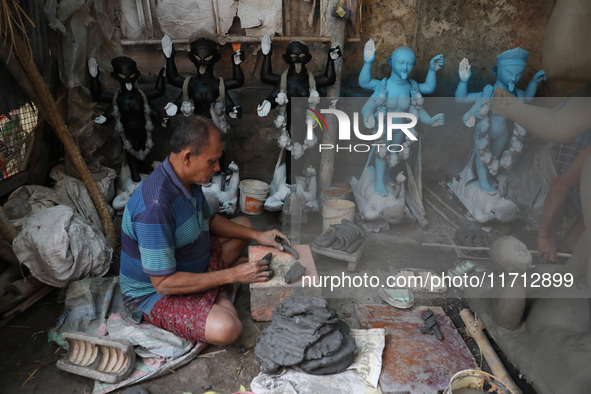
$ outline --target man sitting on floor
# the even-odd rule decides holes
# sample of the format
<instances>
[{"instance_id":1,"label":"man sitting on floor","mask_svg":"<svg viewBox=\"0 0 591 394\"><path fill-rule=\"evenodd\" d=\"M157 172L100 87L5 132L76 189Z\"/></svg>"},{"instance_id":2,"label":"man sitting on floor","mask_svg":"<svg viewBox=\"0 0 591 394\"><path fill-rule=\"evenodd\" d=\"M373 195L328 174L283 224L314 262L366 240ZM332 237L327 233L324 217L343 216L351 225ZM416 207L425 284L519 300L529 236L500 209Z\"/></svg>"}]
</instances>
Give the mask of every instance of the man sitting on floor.
<instances>
[{"instance_id":1,"label":"man sitting on floor","mask_svg":"<svg viewBox=\"0 0 591 394\"><path fill-rule=\"evenodd\" d=\"M278 237L288 242L284 234L275 229L264 232L255 231L248 219L241 217L230 220L213 213L201 189L202 185L209 183L214 173L220 169L218 161L222 153L222 139L219 131L211 121L198 116L190 116L175 130L170 141L171 154L137 189L126 206L122 220L120 285L124 300L136 317L187 339L219 345L225 345L234 342L242 332L242 326L225 285L236 283L249 283L265 281L270 278L268 263L261 261L248 262L241 254L251 240L283 250L274 238Z\"/></svg>"}]
</instances>

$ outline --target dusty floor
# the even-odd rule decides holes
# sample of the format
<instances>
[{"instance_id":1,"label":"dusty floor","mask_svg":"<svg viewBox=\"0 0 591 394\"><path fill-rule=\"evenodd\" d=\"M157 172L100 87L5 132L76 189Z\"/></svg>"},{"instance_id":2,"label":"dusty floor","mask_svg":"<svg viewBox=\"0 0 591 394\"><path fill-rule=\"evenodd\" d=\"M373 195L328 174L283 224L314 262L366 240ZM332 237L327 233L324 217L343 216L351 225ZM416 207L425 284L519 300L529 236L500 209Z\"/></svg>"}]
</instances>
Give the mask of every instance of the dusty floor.
<instances>
[{"instance_id":1,"label":"dusty floor","mask_svg":"<svg viewBox=\"0 0 591 394\"><path fill-rule=\"evenodd\" d=\"M47 342L47 331L54 326L62 311L62 294L57 289L24 313L20 314L0 328L0 383L0 393L79 393L92 391L93 383L90 379L62 372L56 368L55 362L64 356L65 352L56 346ZM235 344L225 347L210 346L197 358L185 366L165 376L142 384L150 393L202 393L210 390L220 393L231 393L237 391L242 384L248 389L252 378L257 375L259 369L253 358L253 349L259 334L269 323L255 323L250 319L249 306L249 291L247 286L241 286L236 304L244 325L244 332ZM442 272L465 260L457 256L453 249L418 247L421 242L451 243L455 230L454 225L471 226L468 221L455 218L452 225L449 220L452 215L447 211L447 220L426 204L427 219L430 225L422 230L416 223L404 223L388 231L368 235L365 250L354 274L386 276L401 268L424 268ZM351 327L358 329L359 325L353 307L358 303L383 303L375 288L345 289L326 293L330 304ZM467 342L477 362L485 370L489 369L475 344L465 333L458 311L465 307L461 291L450 289L444 296L415 295L415 305L435 305L443 307ZM321 256L314 256L319 275L340 275L347 272L347 263ZM535 249L535 234L523 231L520 222L510 226L495 224L493 230L505 233L519 233L519 238ZM314 237L319 234L321 219L318 214L311 214L302 232L302 243L311 243ZM265 230L274 226L279 228L279 216L273 212L251 217L257 230ZM438 195L463 215L464 210L450 193L438 185L431 185ZM518 381L525 393L535 393L524 381ZM515 379L519 380L519 371L511 371Z\"/></svg>"}]
</instances>

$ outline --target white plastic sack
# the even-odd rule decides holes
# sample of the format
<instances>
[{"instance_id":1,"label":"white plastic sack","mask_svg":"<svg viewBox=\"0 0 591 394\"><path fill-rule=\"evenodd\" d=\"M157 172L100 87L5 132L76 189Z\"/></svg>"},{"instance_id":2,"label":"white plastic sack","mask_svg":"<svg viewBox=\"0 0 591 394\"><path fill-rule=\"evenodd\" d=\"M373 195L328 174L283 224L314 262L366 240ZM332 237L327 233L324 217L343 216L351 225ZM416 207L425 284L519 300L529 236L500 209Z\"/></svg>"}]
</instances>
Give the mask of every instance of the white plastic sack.
<instances>
[{"instance_id":1,"label":"white plastic sack","mask_svg":"<svg viewBox=\"0 0 591 394\"><path fill-rule=\"evenodd\" d=\"M72 280L82 279L88 277L99 277L105 275L110 267L113 250L108 245L104 235L69 207L62 205L56 205L29 216L25 219L22 229L13 242L13 249L20 262L28 267L35 278L42 282L52 286L64 287Z\"/></svg>"},{"instance_id":2,"label":"white plastic sack","mask_svg":"<svg viewBox=\"0 0 591 394\"><path fill-rule=\"evenodd\" d=\"M206 0L162 0L157 3L155 14L163 33L168 34L172 39L187 38L199 30L203 30L213 35L217 31L219 35L227 32L231 25L232 18L236 13L236 5L234 0L219 0L214 2Z\"/></svg>"}]
</instances>

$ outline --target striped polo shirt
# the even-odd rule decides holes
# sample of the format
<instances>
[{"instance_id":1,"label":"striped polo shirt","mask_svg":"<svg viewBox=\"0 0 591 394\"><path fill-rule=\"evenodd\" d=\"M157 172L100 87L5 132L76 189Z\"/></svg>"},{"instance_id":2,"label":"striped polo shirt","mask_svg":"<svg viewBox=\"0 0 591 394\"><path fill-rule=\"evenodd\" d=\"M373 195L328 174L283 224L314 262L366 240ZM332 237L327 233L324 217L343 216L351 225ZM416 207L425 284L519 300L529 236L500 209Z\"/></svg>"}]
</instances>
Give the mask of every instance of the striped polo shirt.
<instances>
[{"instance_id":1,"label":"striped polo shirt","mask_svg":"<svg viewBox=\"0 0 591 394\"><path fill-rule=\"evenodd\" d=\"M122 220L120 269L120 285L124 300L132 312L135 318L140 319L143 312L149 314L154 304L163 297L157 294L149 276L163 276L172 274L177 271L183 272L202 273L206 271L211 255L211 248L209 236L209 221L214 218L214 214L201 189L201 185L192 184L192 195L183 185L174 171L168 158L143 181L127 203Z\"/></svg>"}]
</instances>

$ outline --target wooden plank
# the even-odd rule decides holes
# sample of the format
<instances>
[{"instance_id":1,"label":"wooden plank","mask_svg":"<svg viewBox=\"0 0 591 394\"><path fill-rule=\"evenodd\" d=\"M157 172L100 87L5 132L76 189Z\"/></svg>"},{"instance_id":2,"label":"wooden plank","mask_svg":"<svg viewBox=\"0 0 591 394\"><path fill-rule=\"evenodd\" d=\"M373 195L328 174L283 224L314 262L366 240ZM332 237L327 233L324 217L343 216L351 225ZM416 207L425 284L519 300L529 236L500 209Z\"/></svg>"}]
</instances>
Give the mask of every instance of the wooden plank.
<instances>
[{"instance_id":1,"label":"wooden plank","mask_svg":"<svg viewBox=\"0 0 591 394\"><path fill-rule=\"evenodd\" d=\"M460 220L464 220L464 217L461 215L455 210L450 206L443 201L440 197L429 188L425 186L425 190L436 200L440 203Z\"/></svg>"},{"instance_id":2,"label":"wooden plank","mask_svg":"<svg viewBox=\"0 0 591 394\"><path fill-rule=\"evenodd\" d=\"M441 210L432 202L427 198L424 198L425 202L437 213L444 219L453 227L457 230L461 228L460 227L449 219L442 210Z\"/></svg>"},{"instance_id":3,"label":"wooden plank","mask_svg":"<svg viewBox=\"0 0 591 394\"><path fill-rule=\"evenodd\" d=\"M488 251L492 248L488 247L483 247L461 246L448 244L432 243L421 243L421 246L433 247L448 248L452 248L460 250L477 251ZM557 253L557 257L564 257L568 258L572 257L572 254L566 253ZM537 250L528 250L531 254L536 254L540 252ZM473 258L471 255L466 258Z\"/></svg>"},{"instance_id":4,"label":"wooden plank","mask_svg":"<svg viewBox=\"0 0 591 394\"><path fill-rule=\"evenodd\" d=\"M356 311L361 327L365 329L374 328L384 328L386 332L386 342L382 358L382 370L379 382L383 392L392 393L436 393L446 389L453 375L461 370L470 369L478 369L475 361L464 341L449 318L441 307L414 306L408 309L402 310L394 308L388 305L356 305ZM434 313L439 327L443 335L443 341L438 341L434 335L424 335L417 328L424 323L420 314L427 309L431 309Z\"/></svg>"}]
</instances>

